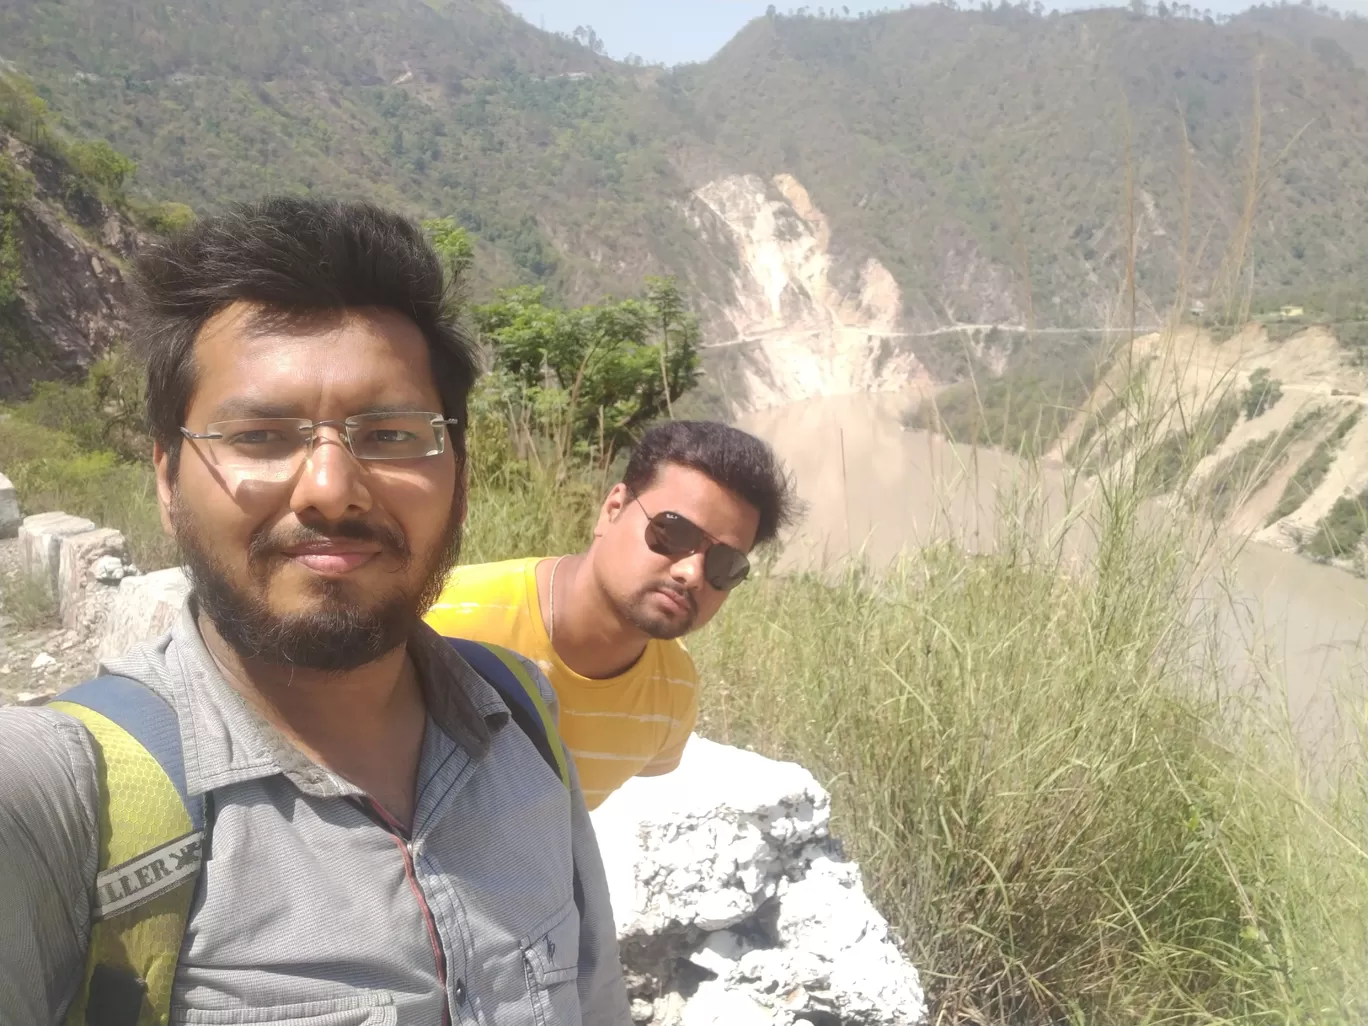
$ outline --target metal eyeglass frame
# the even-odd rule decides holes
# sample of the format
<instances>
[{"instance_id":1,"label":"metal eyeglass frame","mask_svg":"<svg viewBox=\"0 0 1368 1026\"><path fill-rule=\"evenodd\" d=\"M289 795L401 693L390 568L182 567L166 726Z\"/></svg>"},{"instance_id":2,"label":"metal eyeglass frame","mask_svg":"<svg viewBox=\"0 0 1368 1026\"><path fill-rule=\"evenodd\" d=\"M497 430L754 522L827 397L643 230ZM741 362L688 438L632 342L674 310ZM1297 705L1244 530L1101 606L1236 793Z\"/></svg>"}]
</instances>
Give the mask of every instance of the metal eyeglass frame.
<instances>
[{"instance_id":1,"label":"metal eyeglass frame","mask_svg":"<svg viewBox=\"0 0 1368 1026\"><path fill-rule=\"evenodd\" d=\"M239 418L248 421L254 420L292 422L296 424L306 440L305 459L311 457L317 438L317 428L327 426L338 428L341 440L354 459L363 462L377 462L431 458L445 453L447 438L446 426L460 424L459 418L444 418L439 414L426 411L399 411L391 413L357 415L341 420L326 420L312 421L306 418L274 417ZM380 418L410 415L423 414L430 416L429 422L434 428L441 426L443 430L436 432L439 446L438 451L418 456L362 456L355 453L350 433L353 427L359 427L363 418ZM222 432L210 432L198 433L181 426L178 431L189 440L202 441L220 440L225 437ZM233 423L232 420L214 423Z\"/></svg>"}]
</instances>

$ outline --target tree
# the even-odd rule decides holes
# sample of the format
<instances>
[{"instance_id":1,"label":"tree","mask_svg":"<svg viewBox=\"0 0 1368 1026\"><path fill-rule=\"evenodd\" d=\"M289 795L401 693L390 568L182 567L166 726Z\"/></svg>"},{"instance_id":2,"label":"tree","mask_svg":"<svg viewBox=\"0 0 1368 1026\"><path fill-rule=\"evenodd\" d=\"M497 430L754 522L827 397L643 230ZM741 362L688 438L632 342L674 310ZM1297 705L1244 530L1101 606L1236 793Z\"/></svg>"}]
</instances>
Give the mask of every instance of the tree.
<instances>
[{"instance_id":1,"label":"tree","mask_svg":"<svg viewBox=\"0 0 1368 1026\"><path fill-rule=\"evenodd\" d=\"M68 148L68 160L76 170L96 184L117 192L121 190L136 171L136 163L103 140L74 142Z\"/></svg>"},{"instance_id":2,"label":"tree","mask_svg":"<svg viewBox=\"0 0 1368 1026\"><path fill-rule=\"evenodd\" d=\"M474 259L474 247L468 233L451 218L426 219L421 226L441 259L451 281L459 281L472 264Z\"/></svg>"},{"instance_id":3,"label":"tree","mask_svg":"<svg viewBox=\"0 0 1368 1026\"><path fill-rule=\"evenodd\" d=\"M595 54L603 55L606 51L606 45L591 26L577 26L572 34L572 38Z\"/></svg>"},{"instance_id":4,"label":"tree","mask_svg":"<svg viewBox=\"0 0 1368 1026\"><path fill-rule=\"evenodd\" d=\"M507 374L518 390L511 400L535 414L564 417L576 450L607 460L615 450L631 444L650 423L668 414L673 402L696 383L699 373L699 328L672 279L648 279L645 297L566 310L547 305L543 288L523 287L501 291L494 302L475 307L472 312L483 339L491 349L496 370Z\"/></svg>"}]
</instances>

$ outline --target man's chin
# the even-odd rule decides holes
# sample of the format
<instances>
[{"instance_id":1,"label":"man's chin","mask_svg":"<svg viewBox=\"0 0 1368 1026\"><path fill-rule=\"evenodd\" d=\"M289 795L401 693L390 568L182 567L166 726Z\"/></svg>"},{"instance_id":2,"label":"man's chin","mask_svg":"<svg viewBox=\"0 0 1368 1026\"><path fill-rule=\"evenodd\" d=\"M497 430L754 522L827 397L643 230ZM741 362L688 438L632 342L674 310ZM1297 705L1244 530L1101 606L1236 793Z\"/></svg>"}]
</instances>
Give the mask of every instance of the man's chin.
<instances>
[{"instance_id":1,"label":"man's chin","mask_svg":"<svg viewBox=\"0 0 1368 1026\"><path fill-rule=\"evenodd\" d=\"M664 641L673 640L687 635L693 627L694 616L673 618L656 615L640 615L635 619L634 626L653 639Z\"/></svg>"}]
</instances>

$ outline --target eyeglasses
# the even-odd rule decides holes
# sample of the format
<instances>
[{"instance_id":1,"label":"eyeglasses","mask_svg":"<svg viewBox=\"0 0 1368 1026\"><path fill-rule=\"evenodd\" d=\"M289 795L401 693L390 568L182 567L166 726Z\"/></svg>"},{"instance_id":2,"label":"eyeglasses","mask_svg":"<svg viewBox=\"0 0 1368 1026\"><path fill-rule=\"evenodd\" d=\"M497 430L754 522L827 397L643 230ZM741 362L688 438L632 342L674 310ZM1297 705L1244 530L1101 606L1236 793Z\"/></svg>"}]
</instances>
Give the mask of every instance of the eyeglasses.
<instances>
[{"instance_id":1,"label":"eyeglasses","mask_svg":"<svg viewBox=\"0 0 1368 1026\"><path fill-rule=\"evenodd\" d=\"M711 587L719 591L729 591L744 581L749 574L750 564L746 554L735 548L712 537L691 521L677 513L669 511L651 515L634 494L634 499L648 518L644 538L649 549L656 554L677 559L704 551L704 578Z\"/></svg>"},{"instance_id":2,"label":"eyeglasses","mask_svg":"<svg viewBox=\"0 0 1368 1026\"><path fill-rule=\"evenodd\" d=\"M218 466L240 470L261 481L283 481L292 478L313 450L320 426L336 427L349 452L359 461L414 460L440 455L446 450L447 426L459 423L434 412L365 413L342 420L313 421L293 418L258 418L207 423L205 432L199 433L180 428L185 438L204 443L210 461Z\"/></svg>"}]
</instances>

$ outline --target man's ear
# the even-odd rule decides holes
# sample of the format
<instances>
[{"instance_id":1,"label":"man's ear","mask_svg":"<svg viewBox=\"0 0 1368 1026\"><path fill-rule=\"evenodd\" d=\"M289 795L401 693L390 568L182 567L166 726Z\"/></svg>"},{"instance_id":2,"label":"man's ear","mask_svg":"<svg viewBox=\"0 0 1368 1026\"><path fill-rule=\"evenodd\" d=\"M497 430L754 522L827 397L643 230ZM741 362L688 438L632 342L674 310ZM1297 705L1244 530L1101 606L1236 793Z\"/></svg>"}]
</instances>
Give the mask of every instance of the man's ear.
<instances>
[{"instance_id":1,"label":"man's ear","mask_svg":"<svg viewBox=\"0 0 1368 1026\"><path fill-rule=\"evenodd\" d=\"M454 512L458 523L464 526L469 511L469 486L468 461L462 459L458 464L458 477L456 494L454 498Z\"/></svg>"},{"instance_id":2,"label":"man's ear","mask_svg":"<svg viewBox=\"0 0 1368 1026\"><path fill-rule=\"evenodd\" d=\"M169 452L160 442L153 442L153 459L161 522L165 533L170 536L175 536L170 513L174 492L173 465L179 461L173 461Z\"/></svg>"},{"instance_id":3,"label":"man's ear","mask_svg":"<svg viewBox=\"0 0 1368 1026\"><path fill-rule=\"evenodd\" d=\"M609 492L603 502L594 531L594 537L598 539L602 535L609 525L617 521L626 507L631 501L631 493L625 484L617 483Z\"/></svg>"}]
</instances>

